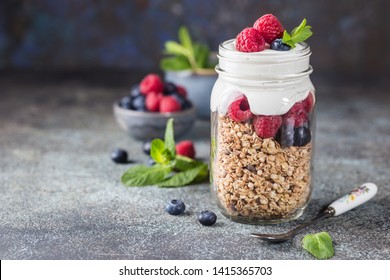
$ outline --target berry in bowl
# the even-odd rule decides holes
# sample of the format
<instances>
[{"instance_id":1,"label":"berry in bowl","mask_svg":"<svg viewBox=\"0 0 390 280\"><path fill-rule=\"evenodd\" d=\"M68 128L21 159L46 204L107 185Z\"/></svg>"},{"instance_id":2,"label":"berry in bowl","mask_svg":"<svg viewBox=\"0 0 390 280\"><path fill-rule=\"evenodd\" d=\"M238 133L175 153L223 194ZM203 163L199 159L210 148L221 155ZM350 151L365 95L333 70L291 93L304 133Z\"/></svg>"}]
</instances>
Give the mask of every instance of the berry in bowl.
<instances>
[{"instance_id":1,"label":"berry in bowl","mask_svg":"<svg viewBox=\"0 0 390 280\"><path fill-rule=\"evenodd\" d=\"M132 87L129 95L123 97L119 102L115 102L113 106L114 116L119 126L135 139L144 140L154 138L163 138L167 120L170 118L175 118L174 126L175 136L179 137L191 130L196 118L196 110L187 96L187 92L185 88L170 82L165 82L156 74L151 73L145 76L139 84Z\"/></svg>"}]
</instances>

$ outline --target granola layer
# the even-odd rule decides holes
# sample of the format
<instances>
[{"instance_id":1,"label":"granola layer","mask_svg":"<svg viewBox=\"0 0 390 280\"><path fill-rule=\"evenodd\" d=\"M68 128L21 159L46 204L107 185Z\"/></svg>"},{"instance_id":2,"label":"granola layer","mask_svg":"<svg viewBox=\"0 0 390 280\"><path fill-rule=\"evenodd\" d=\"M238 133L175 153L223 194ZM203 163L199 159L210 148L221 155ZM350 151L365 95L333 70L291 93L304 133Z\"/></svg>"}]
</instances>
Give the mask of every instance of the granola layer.
<instances>
[{"instance_id":1,"label":"granola layer","mask_svg":"<svg viewBox=\"0 0 390 280\"><path fill-rule=\"evenodd\" d=\"M246 217L252 219L261 219L268 220L285 219L292 216L307 203L311 192L310 177L311 143L301 147L292 146L283 149L280 144L272 138L263 139L257 136L250 123L240 123L232 120L226 116L218 116L217 133L217 148L213 172L214 187L221 207L225 210L228 215Z\"/></svg>"}]
</instances>

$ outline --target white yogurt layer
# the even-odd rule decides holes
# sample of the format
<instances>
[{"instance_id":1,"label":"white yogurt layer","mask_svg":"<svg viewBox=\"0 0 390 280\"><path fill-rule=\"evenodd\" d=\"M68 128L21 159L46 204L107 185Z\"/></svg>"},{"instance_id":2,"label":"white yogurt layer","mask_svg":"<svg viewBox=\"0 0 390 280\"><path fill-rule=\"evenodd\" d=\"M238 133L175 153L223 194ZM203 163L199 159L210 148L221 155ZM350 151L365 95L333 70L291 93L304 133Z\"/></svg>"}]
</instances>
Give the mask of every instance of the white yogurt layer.
<instances>
[{"instance_id":1,"label":"white yogurt layer","mask_svg":"<svg viewBox=\"0 0 390 280\"><path fill-rule=\"evenodd\" d=\"M261 52L251 53L246 53L235 51L234 40L230 40L220 45L219 52L219 63L216 69L219 74L219 78L214 86L211 98L210 107L213 112L217 111L221 114L226 114L230 103L243 94L247 97L252 113L259 115L280 115L284 114L298 101L305 99L308 95L310 91L314 91L314 87L311 82L309 76L312 70L309 64L310 50L307 44L298 44L297 47L288 51L276 51L267 49Z\"/></svg>"}]
</instances>

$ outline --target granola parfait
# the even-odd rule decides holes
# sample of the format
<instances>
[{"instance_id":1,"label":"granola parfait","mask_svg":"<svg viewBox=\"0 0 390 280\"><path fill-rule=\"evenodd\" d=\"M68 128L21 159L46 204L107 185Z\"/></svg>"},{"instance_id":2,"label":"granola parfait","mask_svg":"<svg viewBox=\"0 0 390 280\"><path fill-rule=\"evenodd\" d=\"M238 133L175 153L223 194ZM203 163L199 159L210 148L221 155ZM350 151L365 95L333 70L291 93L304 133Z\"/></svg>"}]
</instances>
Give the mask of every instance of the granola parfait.
<instances>
[{"instance_id":1,"label":"granola parfait","mask_svg":"<svg viewBox=\"0 0 390 280\"><path fill-rule=\"evenodd\" d=\"M311 32L305 20L289 34L284 29L275 16L268 14L258 19L252 28L246 28L236 38L222 43L218 53L219 63L216 68L219 76L214 86L211 98L211 184L212 192L222 213L233 221L255 224L265 224L278 223L292 220L301 216L311 196L312 162L315 122L315 90L309 76L312 71L309 60L311 54L310 47L301 39L307 39ZM305 37L299 32L305 32Z\"/></svg>"}]
</instances>

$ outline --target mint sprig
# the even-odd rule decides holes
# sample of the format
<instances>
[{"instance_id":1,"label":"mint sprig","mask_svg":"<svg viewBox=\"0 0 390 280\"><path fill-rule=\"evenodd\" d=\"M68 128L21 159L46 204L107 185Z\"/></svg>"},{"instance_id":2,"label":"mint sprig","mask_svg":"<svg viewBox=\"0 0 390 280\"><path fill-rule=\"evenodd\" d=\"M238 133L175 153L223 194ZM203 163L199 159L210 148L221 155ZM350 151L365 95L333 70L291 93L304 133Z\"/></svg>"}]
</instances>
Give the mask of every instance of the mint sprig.
<instances>
[{"instance_id":1,"label":"mint sprig","mask_svg":"<svg viewBox=\"0 0 390 280\"><path fill-rule=\"evenodd\" d=\"M319 232L321 233L313 234L309 234L304 237L302 241L302 247L309 252L318 259L327 259L331 258L334 254L334 250L331 236L326 232Z\"/></svg>"},{"instance_id":2,"label":"mint sprig","mask_svg":"<svg viewBox=\"0 0 390 280\"><path fill-rule=\"evenodd\" d=\"M178 42L170 40L165 42L164 49L164 54L169 55L161 59L160 64L161 69L165 71L174 71L185 70L189 69L197 73L201 74L214 73L214 69L215 64L210 63L210 51L207 45L197 42L193 42L193 41L188 30L185 26L180 26L178 33Z\"/></svg>"},{"instance_id":3,"label":"mint sprig","mask_svg":"<svg viewBox=\"0 0 390 280\"><path fill-rule=\"evenodd\" d=\"M303 20L300 25L292 30L291 34L289 34L285 29L282 38L282 42L288 45L292 48L294 48L297 43L302 42L306 40L314 34L311 30L311 26L307 25L306 24L306 19L303 19Z\"/></svg>"},{"instance_id":4,"label":"mint sprig","mask_svg":"<svg viewBox=\"0 0 390 280\"><path fill-rule=\"evenodd\" d=\"M124 185L131 187L156 185L160 187L179 187L194 183L199 183L208 179L209 174L208 165L200 161L194 160L190 158L176 154L176 151L174 137L173 120L171 117L167 122L164 140L158 139L151 140L151 150L150 155L156 163L156 164L150 167L143 165L136 165L127 170L122 176L121 180Z\"/></svg>"}]
</instances>

